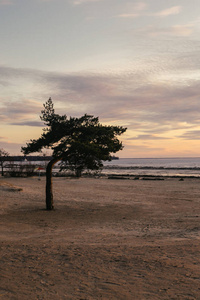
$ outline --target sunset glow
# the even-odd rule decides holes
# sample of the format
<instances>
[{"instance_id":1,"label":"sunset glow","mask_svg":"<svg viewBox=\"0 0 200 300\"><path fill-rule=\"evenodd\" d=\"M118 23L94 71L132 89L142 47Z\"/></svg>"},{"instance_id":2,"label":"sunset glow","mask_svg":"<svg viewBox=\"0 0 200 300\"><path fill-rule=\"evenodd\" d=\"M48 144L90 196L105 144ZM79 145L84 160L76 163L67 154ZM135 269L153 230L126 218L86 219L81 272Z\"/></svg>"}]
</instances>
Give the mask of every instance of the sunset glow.
<instances>
[{"instance_id":1,"label":"sunset glow","mask_svg":"<svg viewBox=\"0 0 200 300\"><path fill-rule=\"evenodd\" d=\"M0 64L0 147L14 155L20 154L21 147L29 140L41 136L43 125L39 117L44 102L51 96L57 113L69 116L80 116L86 113L99 117L101 124L120 125L129 128L123 137L124 150L116 155L123 157L187 157L200 156L200 73L199 69L200 61L199 49L200 43L200 2L196 0L172 0L168 1L160 0L140 1L106 0L0 0L0 29L1 41Z\"/></svg>"}]
</instances>

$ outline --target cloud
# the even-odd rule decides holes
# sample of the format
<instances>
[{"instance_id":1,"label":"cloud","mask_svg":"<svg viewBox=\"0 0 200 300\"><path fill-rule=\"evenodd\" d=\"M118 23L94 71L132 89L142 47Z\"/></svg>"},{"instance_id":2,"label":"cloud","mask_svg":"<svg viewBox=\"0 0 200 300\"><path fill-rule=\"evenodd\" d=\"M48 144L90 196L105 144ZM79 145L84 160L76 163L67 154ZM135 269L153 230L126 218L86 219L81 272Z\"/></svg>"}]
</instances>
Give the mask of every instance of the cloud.
<instances>
[{"instance_id":1,"label":"cloud","mask_svg":"<svg viewBox=\"0 0 200 300\"><path fill-rule=\"evenodd\" d=\"M92 3L101 1L103 0L73 0L73 4L76 5L81 5L87 3Z\"/></svg>"},{"instance_id":2,"label":"cloud","mask_svg":"<svg viewBox=\"0 0 200 300\"><path fill-rule=\"evenodd\" d=\"M184 36L182 37L186 36L190 36L193 33L194 29L195 28L191 25L174 25L176 26L172 26L171 29L171 34L173 35Z\"/></svg>"},{"instance_id":3,"label":"cloud","mask_svg":"<svg viewBox=\"0 0 200 300\"><path fill-rule=\"evenodd\" d=\"M13 1L9 0L0 0L0 6L13 5Z\"/></svg>"},{"instance_id":4,"label":"cloud","mask_svg":"<svg viewBox=\"0 0 200 300\"><path fill-rule=\"evenodd\" d=\"M135 4L129 3L128 3L125 5L123 5L123 10L126 12L118 14L116 17L123 18L133 18L138 17L144 14L141 13L146 9L147 5L147 4L143 2L139 2L137 3L133 3Z\"/></svg>"},{"instance_id":5,"label":"cloud","mask_svg":"<svg viewBox=\"0 0 200 300\"><path fill-rule=\"evenodd\" d=\"M160 129L167 132L174 128L182 128L187 125L192 124L200 124L198 111L199 103L199 96L200 82L193 83L190 87L186 86L173 86L157 84L145 84L141 86L137 87L137 75L130 76L128 84L123 75L117 77L107 76L72 76L68 75L59 77L59 75L46 78L48 85L53 86L54 91L52 94L53 99L59 99L60 103L68 109L68 113L81 115L86 112L96 115L100 115L103 120L108 122L110 121L126 125L128 123L130 127L132 123L137 122L138 128L143 128L144 131L150 128L156 131ZM125 85L124 89L120 88Z\"/></svg>"},{"instance_id":6,"label":"cloud","mask_svg":"<svg viewBox=\"0 0 200 300\"><path fill-rule=\"evenodd\" d=\"M194 32L195 29L193 25L192 24L178 25L179 24L172 26L164 28L161 27L159 28L151 25L144 28L142 28L138 29L138 34L145 34L149 36L150 37L159 37L159 39L162 35L162 37L166 36L177 37L175 36L184 37L191 36Z\"/></svg>"},{"instance_id":7,"label":"cloud","mask_svg":"<svg viewBox=\"0 0 200 300\"><path fill-rule=\"evenodd\" d=\"M155 135L146 134L143 134L139 135L136 137L132 137L128 139L135 140L157 140L170 139L166 137L163 137Z\"/></svg>"},{"instance_id":8,"label":"cloud","mask_svg":"<svg viewBox=\"0 0 200 300\"><path fill-rule=\"evenodd\" d=\"M172 15L175 15L180 13L182 9L182 7L180 6L173 6L173 7L166 9L154 14L152 14L152 16L165 17Z\"/></svg>"},{"instance_id":9,"label":"cloud","mask_svg":"<svg viewBox=\"0 0 200 300\"><path fill-rule=\"evenodd\" d=\"M39 116L37 117L37 121L34 120L35 119L37 115L39 110L41 110L41 104L36 101L32 100L28 100L26 99L23 101L19 99L17 100L19 101L12 101L10 102L6 101L1 102L1 108L0 121L1 121L10 125L18 125L37 126L41 126L41 122L39 122ZM33 119L31 122L30 119Z\"/></svg>"},{"instance_id":10,"label":"cloud","mask_svg":"<svg viewBox=\"0 0 200 300\"><path fill-rule=\"evenodd\" d=\"M38 127L44 127L44 124L42 122L38 121L26 121L22 122L11 122L10 125L19 126L23 126Z\"/></svg>"},{"instance_id":11,"label":"cloud","mask_svg":"<svg viewBox=\"0 0 200 300\"><path fill-rule=\"evenodd\" d=\"M156 77L152 80L152 72L140 70L139 69L115 74L108 73L104 74L92 73L70 73L46 72L35 70L0 67L0 79L6 83L5 88L5 95L1 92L0 105L0 120L1 124L13 126L19 126L19 130L26 131L27 135L26 139L31 138L30 134L30 130L37 130L38 137L41 132L40 128L43 124L39 117L44 104L51 95L55 106L56 113L71 116L80 116L86 113L99 117L101 123L106 124L121 125L128 128L127 134L123 137L127 152L137 153L137 149L141 149L143 157L147 153L150 155L155 155L160 151L164 151L161 144L171 139L175 140L198 140L198 131L200 127L199 110L199 100L200 80L194 80L190 82L190 85L171 83L159 81L160 73L155 70ZM184 62L181 68L181 74L193 69L198 68L198 64L195 66L192 61L188 66L187 56L182 58ZM171 71L171 67L175 68L180 65L180 60L176 56L169 66L169 74ZM32 90L26 89L27 83L30 81L32 85ZM8 145L4 144L6 151L11 151ZM16 93L19 89L23 91L22 95ZM160 144L161 147L154 147L153 143ZM140 146L135 149L132 144ZM9 89L10 102L7 94ZM1 139L1 143L8 141ZM21 86L17 85L20 81Z\"/></svg>"},{"instance_id":12,"label":"cloud","mask_svg":"<svg viewBox=\"0 0 200 300\"><path fill-rule=\"evenodd\" d=\"M156 13L143 12L144 8L145 10L147 6L145 3L140 3L140 5L138 5L133 8L128 10L128 12L117 15L117 17L122 18L128 18L145 17L167 17L173 15L179 14L181 12L182 8L181 6L174 6L170 8L160 11Z\"/></svg>"},{"instance_id":13,"label":"cloud","mask_svg":"<svg viewBox=\"0 0 200 300\"><path fill-rule=\"evenodd\" d=\"M187 131L183 134L178 136L178 138L184 139L187 140L200 140L200 130L194 130L192 131Z\"/></svg>"},{"instance_id":14,"label":"cloud","mask_svg":"<svg viewBox=\"0 0 200 300\"><path fill-rule=\"evenodd\" d=\"M4 81L13 79L13 90L15 86L14 81L16 77L22 83L24 78L30 80L33 85L33 90L26 92L32 94L32 98L27 98L23 93L23 98L14 94L12 101L5 100L2 94L0 118L2 122L12 125L29 126L41 126L39 116L43 107L42 105L51 96L55 104L56 113L76 116L80 116L86 113L101 117L100 121L106 123L111 123L128 127L130 131L135 132L136 137L133 140L155 140L167 138L166 134L178 129L182 129L186 131L190 128L200 126L199 113L199 99L200 81L191 81L190 85L171 84L164 82L151 81L152 74L140 72L139 70L127 73L111 74L88 74L84 73L62 74L54 72L45 72L34 70L18 69L7 68L3 67L0 71L1 76ZM173 62L175 68L181 62L178 60ZM183 64L183 73L187 67ZM158 71L157 77L161 76ZM20 88L16 84L16 89ZM23 85L26 86L26 80ZM37 85L37 91L34 90ZM21 89L24 90L22 85Z\"/></svg>"},{"instance_id":15,"label":"cloud","mask_svg":"<svg viewBox=\"0 0 200 300\"><path fill-rule=\"evenodd\" d=\"M116 17L125 18L135 18L140 16L140 14L134 13L123 13L125 14L121 14Z\"/></svg>"}]
</instances>

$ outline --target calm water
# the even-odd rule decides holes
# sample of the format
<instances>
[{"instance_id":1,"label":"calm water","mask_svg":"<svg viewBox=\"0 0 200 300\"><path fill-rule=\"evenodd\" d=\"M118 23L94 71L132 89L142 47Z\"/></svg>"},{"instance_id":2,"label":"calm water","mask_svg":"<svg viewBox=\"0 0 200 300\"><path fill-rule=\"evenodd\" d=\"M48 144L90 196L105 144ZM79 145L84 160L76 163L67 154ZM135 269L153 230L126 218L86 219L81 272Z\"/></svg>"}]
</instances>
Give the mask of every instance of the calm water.
<instances>
[{"instance_id":1,"label":"calm water","mask_svg":"<svg viewBox=\"0 0 200 300\"><path fill-rule=\"evenodd\" d=\"M103 173L110 174L119 174L142 175L156 175L179 176L193 176L200 177L200 157L195 158L125 158L117 160L113 160L110 162L104 162L104 168Z\"/></svg>"},{"instance_id":2,"label":"calm water","mask_svg":"<svg viewBox=\"0 0 200 300\"><path fill-rule=\"evenodd\" d=\"M108 161L104 162L104 167L101 173L108 175L114 174L119 175L149 175L172 176L191 176L200 177L200 157L195 158L121 158L117 160ZM32 161L27 164L33 164L37 166L43 166L44 168L41 172L45 172L45 168L47 164L47 161ZM58 164L54 167L54 172L58 172L59 168ZM28 162L20 162L24 164Z\"/></svg>"}]
</instances>

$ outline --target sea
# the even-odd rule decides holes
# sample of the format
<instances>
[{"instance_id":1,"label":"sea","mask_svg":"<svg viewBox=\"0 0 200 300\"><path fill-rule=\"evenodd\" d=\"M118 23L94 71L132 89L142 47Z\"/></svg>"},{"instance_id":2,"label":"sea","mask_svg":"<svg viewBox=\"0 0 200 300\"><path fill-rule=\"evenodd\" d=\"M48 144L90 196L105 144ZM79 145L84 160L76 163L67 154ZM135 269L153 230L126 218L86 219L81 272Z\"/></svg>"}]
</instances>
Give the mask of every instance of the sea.
<instances>
[{"instance_id":1,"label":"sea","mask_svg":"<svg viewBox=\"0 0 200 300\"><path fill-rule=\"evenodd\" d=\"M103 168L100 174L108 176L110 175L133 176L158 176L181 177L200 177L200 157L186 157L182 158L178 157L172 158L121 158L103 162ZM32 164L36 167L40 167L39 172L44 173L48 162L46 161L22 161L17 163L18 167L21 164ZM59 164L56 164L53 170L54 175L59 173Z\"/></svg>"},{"instance_id":2,"label":"sea","mask_svg":"<svg viewBox=\"0 0 200 300\"><path fill-rule=\"evenodd\" d=\"M185 157L183 158L175 157L173 158L123 158L115 159L109 162L109 161L104 162L104 167L102 172L107 175L121 175L156 176L167 176L174 177L172 176L183 177L200 177L200 157Z\"/></svg>"}]
</instances>

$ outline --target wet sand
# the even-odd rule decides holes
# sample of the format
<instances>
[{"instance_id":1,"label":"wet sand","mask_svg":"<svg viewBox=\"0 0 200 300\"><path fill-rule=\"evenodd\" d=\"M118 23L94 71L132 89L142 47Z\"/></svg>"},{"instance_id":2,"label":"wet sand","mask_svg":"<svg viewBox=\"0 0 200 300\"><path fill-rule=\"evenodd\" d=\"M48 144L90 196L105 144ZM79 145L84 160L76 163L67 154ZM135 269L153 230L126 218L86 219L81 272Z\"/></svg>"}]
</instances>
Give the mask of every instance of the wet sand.
<instances>
[{"instance_id":1,"label":"wet sand","mask_svg":"<svg viewBox=\"0 0 200 300\"><path fill-rule=\"evenodd\" d=\"M45 211L45 178L15 178L0 178L0 242L1 246L0 275L0 299L43 299L47 300L56 299L137 299L200 299L200 179L185 179L181 181L173 178L161 181L151 180L115 180L88 178L76 179L54 178L54 197L55 211Z\"/></svg>"}]
</instances>

